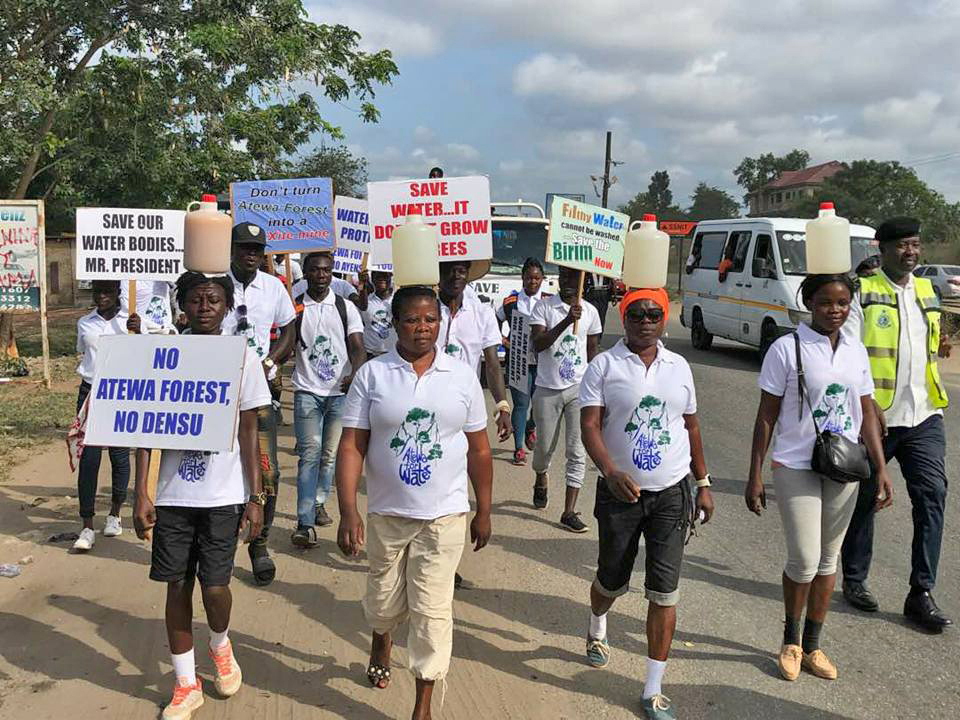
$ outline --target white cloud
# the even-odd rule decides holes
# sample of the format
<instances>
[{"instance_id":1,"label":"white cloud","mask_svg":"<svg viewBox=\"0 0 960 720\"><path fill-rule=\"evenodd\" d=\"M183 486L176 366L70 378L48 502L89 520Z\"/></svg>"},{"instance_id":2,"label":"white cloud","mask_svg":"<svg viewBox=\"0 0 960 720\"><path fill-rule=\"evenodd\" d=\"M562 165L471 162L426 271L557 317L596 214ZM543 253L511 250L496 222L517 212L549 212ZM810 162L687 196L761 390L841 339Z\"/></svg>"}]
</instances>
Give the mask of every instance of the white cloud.
<instances>
[{"instance_id":1,"label":"white cloud","mask_svg":"<svg viewBox=\"0 0 960 720\"><path fill-rule=\"evenodd\" d=\"M628 98L636 92L636 83L629 77L616 71L602 71L589 68L575 55L554 56L548 53L542 53L518 65L514 74L514 90L520 96L533 96L543 94L551 94L576 102L595 104L607 104Z\"/></svg>"},{"instance_id":2,"label":"white cloud","mask_svg":"<svg viewBox=\"0 0 960 720\"><path fill-rule=\"evenodd\" d=\"M462 143L447 143L446 149L452 158L466 160L473 160L479 157L480 155L479 151L471 145Z\"/></svg>"},{"instance_id":3,"label":"white cloud","mask_svg":"<svg viewBox=\"0 0 960 720\"><path fill-rule=\"evenodd\" d=\"M523 170L525 165L523 161L519 159L513 160L501 160L499 163L499 170L504 173L509 174L515 174L519 173Z\"/></svg>"},{"instance_id":4,"label":"white cloud","mask_svg":"<svg viewBox=\"0 0 960 720\"><path fill-rule=\"evenodd\" d=\"M415 14L398 15L388 10L365 7L360 3L336 4L306 2L306 7L311 21L324 24L343 24L359 32L361 36L361 49L368 51L390 50L396 58L432 56L442 48L439 34L434 27L414 19Z\"/></svg>"}]
</instances>

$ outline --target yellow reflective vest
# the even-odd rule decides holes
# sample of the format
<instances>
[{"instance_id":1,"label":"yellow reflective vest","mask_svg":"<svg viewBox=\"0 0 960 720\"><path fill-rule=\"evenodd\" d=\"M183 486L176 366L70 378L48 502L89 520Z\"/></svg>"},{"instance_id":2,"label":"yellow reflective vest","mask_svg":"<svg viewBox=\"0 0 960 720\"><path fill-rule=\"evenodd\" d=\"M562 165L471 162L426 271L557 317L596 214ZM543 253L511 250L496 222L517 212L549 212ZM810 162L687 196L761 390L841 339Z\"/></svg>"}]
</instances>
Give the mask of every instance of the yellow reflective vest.
<instances>
[{"instance_id":1,"label":"yellow reflective vest","mask_svg":"<svg viewBox=\"0 0 960 720\"><path fill-rule=\"evenodd\" d=\"M860 279L860 301L863 312L863 341L868 354L875 387L875 399L882 409L887 410L893 405L899 365L900 313L897 294L887 278L881 273ZM916 297L928 329L927 335L926 382L929 398L935 408L945 408L948 404L948 398L940 377L936 361L940 343L941 315L940 303L929 280L917 276L914 280Z\"/></svg>"}]
</instances>

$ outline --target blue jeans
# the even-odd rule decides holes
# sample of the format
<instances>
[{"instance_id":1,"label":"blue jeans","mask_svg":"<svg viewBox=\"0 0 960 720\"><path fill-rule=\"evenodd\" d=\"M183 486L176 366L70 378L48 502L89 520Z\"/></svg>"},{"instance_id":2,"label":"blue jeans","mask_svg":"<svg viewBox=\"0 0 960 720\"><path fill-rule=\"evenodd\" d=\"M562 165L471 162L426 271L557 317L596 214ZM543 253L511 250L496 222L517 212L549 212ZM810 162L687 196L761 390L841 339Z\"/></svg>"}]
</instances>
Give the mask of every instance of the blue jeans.
<instances>
[{"instance_id":1,"label":"blue jeans","mask_svg":"<svg viewBox=\"0 0 960 720\"><path fill-rule=\"evenodd\" d=\"M341 417L345 400L345 395L323 397L297 390L294 394L294 416L297 441L296 450L299 455L297 481L297 509L299 526L310 527L314 525L316 503L324 503L330 490L334 474L336 454L342 427Z\"/></svg>"},{"instance_id":2,"label":"blue jeans","mask_svg":"<svg viewBox=\"0 0 960 720\"><path fill-rule=\"evenodd\" d=\"M515 445L515 450L520 450L524 444L526 429L535 427L534 421L530 414L531 399L534 391L537 369L537 365L529 365L528 370L528 392L524 393L509 385L509 381L506 382L511 394L513 405L511 420Z\"/></svg>"}]
</instances>

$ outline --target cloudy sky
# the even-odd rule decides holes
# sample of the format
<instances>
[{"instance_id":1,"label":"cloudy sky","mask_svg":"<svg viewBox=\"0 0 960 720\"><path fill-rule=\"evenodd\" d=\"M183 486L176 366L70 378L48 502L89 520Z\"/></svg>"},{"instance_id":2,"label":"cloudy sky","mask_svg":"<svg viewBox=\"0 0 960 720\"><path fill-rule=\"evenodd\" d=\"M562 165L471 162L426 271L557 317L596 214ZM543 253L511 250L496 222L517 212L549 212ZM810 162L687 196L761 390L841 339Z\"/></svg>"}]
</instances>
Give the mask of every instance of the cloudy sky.
<instances>
[{"instance_id":1,"label":"cloudy sky","mask_svg":"<svg viewBox=\"0 0 960 720\"><path fill-rule=\"evenodd\" d=\"M922 178L953 201L960 201L960 48L960 0L714 0L659 2L633 0L390 0L306 1L313 21L345 23L363 33L365 48L391 48L401 72L395 83L377 94L382 122L364 126L347 107L330 107L329 119L343 127L350 148L368 158L370 180L425 176L431 165L442 165L448 174L489 174L493 199L525 198L542 204L546 192L582 192L594 197L589 176L602 174L605 130L613 130L613 158L625 163L614 170L620 181L611 189L611 205L620 205L646 186L653 170L669 169L675 200L684 206L693 187L702 180L740 195L731 171L744 156L806 148L816 162L864 158L894 159L915 167Z\"/></svg>"}]
</instances>

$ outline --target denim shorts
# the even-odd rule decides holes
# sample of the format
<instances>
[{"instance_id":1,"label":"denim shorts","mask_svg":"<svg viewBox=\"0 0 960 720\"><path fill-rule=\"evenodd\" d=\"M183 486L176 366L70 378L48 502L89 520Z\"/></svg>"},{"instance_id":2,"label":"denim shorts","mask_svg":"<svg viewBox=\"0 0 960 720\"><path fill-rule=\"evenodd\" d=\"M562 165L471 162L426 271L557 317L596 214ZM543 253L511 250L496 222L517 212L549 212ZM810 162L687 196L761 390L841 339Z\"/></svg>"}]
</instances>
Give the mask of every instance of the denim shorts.
<instances>
[{"instance_id":1,"label":"denim shorts","mask_svg":"<svg viewBox=\"0 0 960 720\"><path fill-rule=\"evenodd\" d=\"M679 596L678 586L685 541L687 503L685 499L686 483L682 480L670 487L660 491L643 491L637 503L625 503L616 498L608 488L605 479L598 477L594 515L598 522L599 542L598 568L594 586L601 595L614 598L627 592L642 535L645 542L645 595L651 601L662 606L676 605Z\"/></svg>"}]
</instances>

